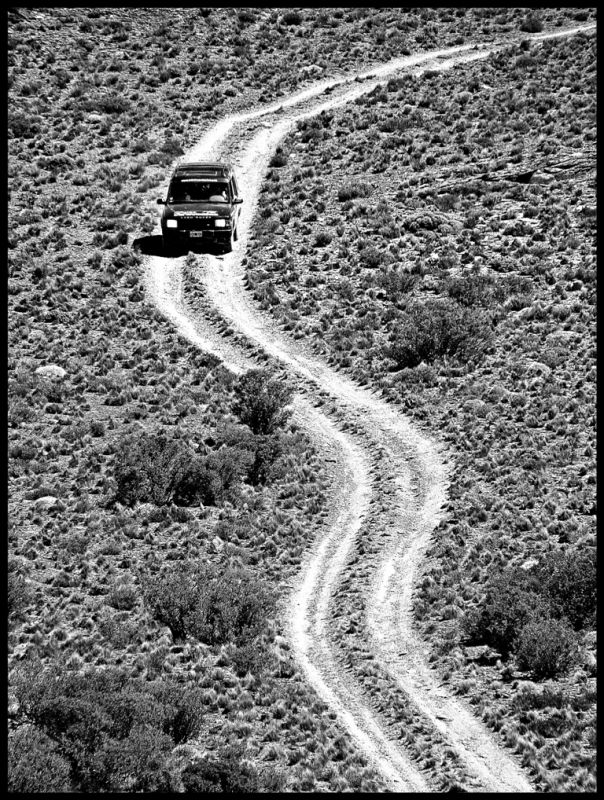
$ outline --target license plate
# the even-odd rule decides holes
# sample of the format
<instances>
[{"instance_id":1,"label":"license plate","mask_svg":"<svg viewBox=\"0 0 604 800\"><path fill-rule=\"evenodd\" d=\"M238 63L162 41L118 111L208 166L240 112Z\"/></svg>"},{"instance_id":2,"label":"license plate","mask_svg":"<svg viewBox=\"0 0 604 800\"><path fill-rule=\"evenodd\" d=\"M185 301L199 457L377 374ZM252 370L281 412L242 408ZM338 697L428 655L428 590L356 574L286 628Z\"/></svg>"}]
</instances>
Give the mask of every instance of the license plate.
<instances>
[{"instance_id":1,"label":"license plate","mask_svg":"<svg viewBox=\"0 0 604 800\"><path fill-rule=\"evenodd\" d=\"M196 237L200 238L204 236L205 231L189 231L189 236L193 238Z\"/></svg>"}]
</instances>

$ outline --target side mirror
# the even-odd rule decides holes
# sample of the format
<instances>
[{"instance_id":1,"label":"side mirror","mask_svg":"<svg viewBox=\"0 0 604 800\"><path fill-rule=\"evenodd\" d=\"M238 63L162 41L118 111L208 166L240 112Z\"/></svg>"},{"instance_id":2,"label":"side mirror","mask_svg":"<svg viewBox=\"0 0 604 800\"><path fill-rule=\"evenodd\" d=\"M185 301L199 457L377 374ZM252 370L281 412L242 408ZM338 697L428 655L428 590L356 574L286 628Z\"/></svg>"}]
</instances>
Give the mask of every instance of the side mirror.
<instances>
[{"instance_id":1,"label":"side mirror","mask_svg":"<svg viewBox=\"0 0 604 800\"><path fill-rule=\"evenodd\" d=\"M156 202L157 202L158 205L165 205L165 201L161 198L158 198Z\"/></svg>"},{"instance_id":2,"label":"side mirror","mask_svg":"<svg viewBox=\"0 0 604 800\"><path fill-rule=\"evenodd\" d=\"M236 198L233 200L233 204L241 204L243 203L243 199L241 198Z\"/></svg>"}]
</instances>

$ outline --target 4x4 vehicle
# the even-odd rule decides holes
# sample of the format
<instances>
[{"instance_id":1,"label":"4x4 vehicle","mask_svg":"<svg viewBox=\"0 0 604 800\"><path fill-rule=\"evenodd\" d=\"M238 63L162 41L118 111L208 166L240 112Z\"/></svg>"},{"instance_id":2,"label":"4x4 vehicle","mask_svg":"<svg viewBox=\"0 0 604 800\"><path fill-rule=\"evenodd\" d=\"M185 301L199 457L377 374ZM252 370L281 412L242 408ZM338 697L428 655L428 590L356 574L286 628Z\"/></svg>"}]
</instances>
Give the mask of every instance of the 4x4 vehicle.
<instances>
[{"instance_id":1,"label":"4x4 vehicle","mask_svg":"<svg viewBox=\"0 0 604 800\"><path fill-rule=\"evenodd\" d=\"M237 240L238 234L237 227L240 214L240 204L244 201L239 197L237 184L232 168L228 164L216 162L179 164L176 168L170 181L166 200L159 198L156 203L165 206L161 219L161 225L164 250L169 251L192 240L207 239L222 244L227 251L232 250L232 242Z\"/></svg>"}]
</instances>

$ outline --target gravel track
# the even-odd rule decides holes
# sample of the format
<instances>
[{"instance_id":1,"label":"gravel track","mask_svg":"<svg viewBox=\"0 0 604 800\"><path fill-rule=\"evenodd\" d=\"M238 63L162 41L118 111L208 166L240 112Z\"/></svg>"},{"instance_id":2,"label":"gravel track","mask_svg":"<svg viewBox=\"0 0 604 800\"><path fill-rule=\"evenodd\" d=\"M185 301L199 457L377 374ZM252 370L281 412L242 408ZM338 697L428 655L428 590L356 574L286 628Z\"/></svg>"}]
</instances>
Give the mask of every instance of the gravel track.
<instances>
[{"instance_id":1,"label":"gravel track","mask_svg":"<svg viewBox=\"0 0 604 800\"><path fill-rule=\"evenodd\" d=\"M354 577L350 611L356 602L366 648L429 732L428 741L451 750L461 768L466 791L533 791L530 782L517 763L461 700L449 695L426 664L426 646L414 632L410 608L415 576L447 494L445 457L439 446L375 393L357 385L308 352L300 342L287 338L271 318L258 310L246 289L243 259L262 180L275 147L297 120L352 101L389 77L420 69L443 69L486 56L495 49L467 45L398 59L352 77L323 81L276 104L221 120L182 160L192 161L226 157L234 164L244 202L235 251L223 257L199 256L201 277L212 314L196 315L188 306L183 287L183 259L147 258L148 295L189 341L214 354L236 373L257 365L235 336L225 337L215 318L228 322L246 341L283 364L296 382L295 417L333 456L338 478L326 531L306 558L287 610L288 633L300 666L320 696L337 712L340 720L394 791L435 791L439 776L418 763L417 753L403 743L386 714L380 713L353 671L346 668L346 641L333 617L336 592L346 599L346 579ZM540 39L568 35L592 26L522 38ZM361 570L354 552L361 539L364 543Z\"/></svg>"}]
</instances>

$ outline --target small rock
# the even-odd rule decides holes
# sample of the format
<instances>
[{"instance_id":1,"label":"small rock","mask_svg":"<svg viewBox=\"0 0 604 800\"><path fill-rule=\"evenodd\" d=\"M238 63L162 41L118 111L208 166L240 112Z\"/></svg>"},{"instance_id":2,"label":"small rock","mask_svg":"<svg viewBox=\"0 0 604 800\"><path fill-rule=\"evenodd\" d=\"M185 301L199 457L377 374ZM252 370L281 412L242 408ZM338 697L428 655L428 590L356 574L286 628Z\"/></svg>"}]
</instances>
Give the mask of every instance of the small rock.
<instances>
[{"instance_id":1,"label":"small rock","mask_svg":"<svg viewBox=\"0 0 604 800\"><path fill-rule=\"evenodd\" d=\"M585 670L590 677L595 677L597 674L597 658L593 652L587 652L584 656L582 665Z\"/></svg>"},{"instance_id":2,"label":"small rock","mask_svg":"<svg viewBox=\"0 0 604 800\"><path fill-rule=\"evenodd\" d=\"M64 378L66 374L66 370L56 364L52 364L39 367L35 370L35 374L45 377L60 379Z\"/></svg>"},{"instance_id":3,"label":"small rock","mask_svg":"<svg viewBox=\"0 0 604 800\"><path fill-rule=\"evenodd\" d=\"M216 536L212 539L212 543L214 547L217 552L221 552L224 547L224 542L220 537Z\"/></svg>"},{"instance_id":4,"label":"small rock","mask_svg":"<svg viewBox=\"0 0 604 800\"><path fill-rule=\"evenodd\" d=\"M535 172L530 179L528 183L535 184L547 184L551 183L556 179L553 175L543 172Z\"/></svg>"},{"instance_id":5,"label":"small rock","mask_svg":"<svg viewBox=\"0 0 604 800\"><path fill-rule=\"evenodd\" d=\"M305 66L300 69L300 73L304 75L315 74L319 74L323 72L323 68L316 64L311 64Z\"/></svg>"},{"instance_id":6,"label":"small rock","mask_svg":"<svg viewBox=\"0 0 604 800\"><path fill-rule=\"evenodd\" d=\"M58 498L54 496L44 496L39 498L35 502L35 504L38 509L46 510L57 505L58 501Z\"/></svg>"},{"instance_id":7,"label":"small rock","mask_svg":"<svg viewBox=\"0 0 604 800\"><path fill-rule=\"evenodd\" d=\"M535 360L530 360L526 362L526 373L527 377L532 377L536 376L543 377L548 377L551 373L551 368L542 362Z\"/></svg>"},{"instance_id":8,"label":"small rock","mask_svg":"<svg viewBox=\"0 0 604 800\"><path fill-rule=\"evenodd\" d=\"M529 558L527 561L523 562L520 566L520 568L526 571L530 569L534 566L538 564L538 560L534 558Z\"/></svg>"}]
</instances>

